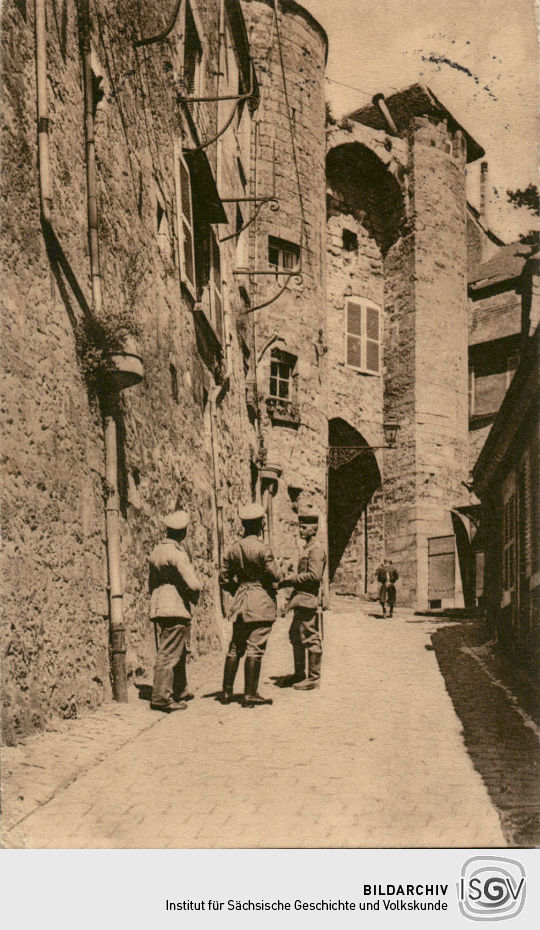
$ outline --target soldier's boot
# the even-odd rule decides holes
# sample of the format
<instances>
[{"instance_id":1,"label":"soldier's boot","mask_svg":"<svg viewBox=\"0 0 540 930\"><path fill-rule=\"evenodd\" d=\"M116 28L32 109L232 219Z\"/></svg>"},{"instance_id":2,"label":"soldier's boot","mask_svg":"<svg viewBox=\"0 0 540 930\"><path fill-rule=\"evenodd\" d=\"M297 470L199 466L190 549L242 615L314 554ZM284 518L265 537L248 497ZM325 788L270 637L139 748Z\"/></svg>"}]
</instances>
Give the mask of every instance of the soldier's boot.
<instances>
[{"instance_id":1,"label":"soldier's boot","mask_svg":"<svg viewBox=\"0 0 540 930\"><path fill-rule=\"evenodd\" d=\"M257 690L259 681L261 666L261 659L257 657L247 657L245 660L245 691L242 703L242 707L252 707L260 705L270 705L273 703L272 699L267 699L258 694Z\"/></svg>"},{"instance_id":2,"label":"soldier's boot","mask_svg":"<svg viewBox=\"0 0 540 930\"><path fill-rule=\"evenodd\" d=\"M234 683L239 663L239 658L235 657L227 656L225 661L222 693L220 699L222 704L230 704L233 700L233 691Z\"/></svg>"},{"instance_id":3,"label":"soldier's boot","mask_svg":"<svg viewBox=\"0 0 540 930\"><path fill-rule=\"evenodd\" d=\"M295 690L312 690L319 687L320 683L322 653L316 652L308 651L308 677L304 680L294 685Z\"/></svg>"},{"instance_id":4,"label":"soldier's boot","mask_svg":"<svg viewBox=\"0 0 540 930\"><path fill-rule=\"evenodd\" d=\"M283 677L282 686L291 686L298 682L303 681L306 677L305 672L306 658L304 646L300 643L293 643L294 674Z\"/></svg>"}]
</instances>

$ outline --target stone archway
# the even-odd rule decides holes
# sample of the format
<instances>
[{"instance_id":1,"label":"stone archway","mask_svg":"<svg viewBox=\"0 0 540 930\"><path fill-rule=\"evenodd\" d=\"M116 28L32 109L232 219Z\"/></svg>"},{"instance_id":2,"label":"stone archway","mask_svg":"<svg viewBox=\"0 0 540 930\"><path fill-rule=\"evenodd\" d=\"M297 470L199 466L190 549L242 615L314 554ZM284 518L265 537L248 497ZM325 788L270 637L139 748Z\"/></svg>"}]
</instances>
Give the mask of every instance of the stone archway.
<instances>
[{"instance_id":1,"label":"stone archway","mask_svg":"<svg viewBox=\"0 0 540 930\"><path fill-rule=\"evenodd\" d=\"M381 160L380 151L376 152L366 145L349 139L341 142L328 150L326 160L327 183L332 193L330 200L330 214L334 210L352 212L359 216L366 231L384 256L403 231L406 214L404 194L399 178L402 172L396 163L392 163L393 170Z\"/></svg>"},{"instance_id":2,"label":"stone archway","mask_svg":"<svg viewBox=\"0 0 540 930\"><path fill-rule=\"evenodd\" d=\"M382 506L379 520L377 516L381 484L381 476L375 455L362 435L342 418L334 418L329 423L328 490L328 522L329 578L336 593L361 595L367 593L370 576L383 552Z\"/></svg>"}]
</instances>

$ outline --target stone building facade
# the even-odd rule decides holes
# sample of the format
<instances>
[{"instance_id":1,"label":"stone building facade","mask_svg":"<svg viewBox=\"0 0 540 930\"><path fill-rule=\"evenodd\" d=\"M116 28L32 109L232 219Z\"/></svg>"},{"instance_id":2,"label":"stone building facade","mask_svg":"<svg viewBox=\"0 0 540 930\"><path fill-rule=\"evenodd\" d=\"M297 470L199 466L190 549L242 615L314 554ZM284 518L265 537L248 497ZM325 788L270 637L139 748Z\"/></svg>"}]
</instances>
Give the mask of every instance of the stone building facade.
<instances>
[{"instance_id":1,"label":"stone building facade","mask_svg":"<svg viewBox=\"0 0 540 930\"><path fill-rule=\"evenodd\" d=\"M330 186L329 297L339 300L333 317L335 382L339 390L330 392L332 408L344 418L356 417L354 428L367 446L383 446L383 422L392 420L400 426L397 449L358 455L355 471L337 492L342 501L353 481L365 487L363 512L344 551L346 557L356 550L346 569L350 579L344 589L351 591L352 577L363 578L363 589L368 592L374 569L383 551L395 562L401 577L400 597L407 603L425 607L460 606L463 596L452 509L468 497L465 485L469 472L468 439L467 361L468 354L466 165L483 151L427 88L416 85L378 104L353 113L345 130L331 132L327 171ZM357 340L353 339L351 315L351 306L361 306ZM355 259L341 258L353 233ZM360 361L356 365L347 346L361 345ZM380 344L380 359L369 363L368 352L376 356L375 341ZM362 225L349 230L352 217ZM338 501L338 525L344 525ZM340 398L344 379L348 386Z\"/></svg>"},{"instance_id":2,"label":"stone building facade","mask_svg":"<svg viewBox=\"0 0 540 930\"><path fill-rule=\"evenodd\" d=\"M262 91L255 121L252 191L255 197L275 196L276 203L264 205L251 228L250 274L241 279L250 296L249 317L252 325L253 371L258 400L258 422L264 459L260 464L263 496L272 509L269 520L272 543L287 565L298 555L297 508L312 508L321 515L321 535L325 537L326 503L327 389L325 275L325 119L324 74L328 43L324 31L307 11L294 2L282 1L278 18L271 0L250 0L244 4L254 62Z\"/></svg>"},{"instance_id":3,"label":"stone building facade","mask_svg":"<svg viewBox=\"0 0 540 930\"><path fill-rule=\"evenodd\" d=\"M110 489L106 483L102 405L85 380L79 347L82 324L93 316L88 245L86 152L81 50L87 38L91 44L93 124L97 165L97 204L104 315L109 321L128 310L136 321L145 374L143 382L122 393L116 403L120 540L128 677L135 680L152 668L154 645L147 604L147 556L163 532L160 515L182 506L192 515L188 543L205 587L194 617L192 650L197 654L218 646L221 627L215 572L219 544L238 531L237 504L250 496L250 449L258 443L245 402L244 364L235 322L244 305L232 272L236 264L236 239L220 246L221 269L212 255L216 240L235 229L236 213L226 211L216 195L217 146L198 148L219 131L218 103L187 104L178 95L218 97L216 61L223 17L229 15L229 55L236 70L235 94L247 93L252 69L239 5L207 0L182 5L166 39L137 47L136 43L170 27L170 6L119 1L93 4L89 30L76 3L46 4L46 82L52 198L50 225L40 220L40 168L36 148L36 5L7 2L3 11L4 118L5 122L3 235L5 263L3 297L5 418L3 504L5 552L3 695L7 739L41 725L51 713L70 715L110 697L106 509ZM257 96L254 88L244 119L251 120ZM237 194L241 184L236 158L233 165Z\"/></svg>"},{"instance_id":4,"label":"stone building facade","mask_svg":"<svg viewBox=\"0 0 540 930\"><path fill-rule=\"evenodd\" d=\"M481 501L481 522L485 563L483 595L489 636L537 676L540 647L539 601L540 597L540 561L537 528L539 523L538 454L539 427L538 416L538 380L540 293L540 257L538 253L527 260L520 278L520 289L522 297L521 332L521 356L516 370L473 471L474 487Z\"/></svg>"},{"instance_id":5,"label":"stone building facade","mask_svg":"<svg viewBox=\"0 0 540 930\"><path fill-rule=\"evenodd\" d=\"M110 664L125 645L127 678L137 683L151 671L154 645L147 613L147 555L162 531L160 515L179 506L191 514L188 546L205 586L194 616L192 650L196 654L218 647L226 629L216 575L224 551L239 530L237 507L248 498L265 502L269 538L285 569L298 557L297 512L309 506L319 512L333 593L370 596L376 566L386 553L400 570L399 601L423 608L464 603L455 509L469 504L467 260L486 259L483 234L465 201L465 169L483 151L428 88L417 84L325 130L324 74L328 45L324 30L296 0L188 0L173 4L7 0L3 13L4 115L3 217L4 273L4 498L5 569L3 642L4 728L9 741L43 724L51 714L70 716L111 696ZM144 368L144 380L113 394L110 354ZM96 355L105 335L127 326L136 343L110 349L96 379ZM384 448L388 420L399 426L396 449ZM124 631L117 641L111 617L121 601Z\"/></svg>"}]
</instances>

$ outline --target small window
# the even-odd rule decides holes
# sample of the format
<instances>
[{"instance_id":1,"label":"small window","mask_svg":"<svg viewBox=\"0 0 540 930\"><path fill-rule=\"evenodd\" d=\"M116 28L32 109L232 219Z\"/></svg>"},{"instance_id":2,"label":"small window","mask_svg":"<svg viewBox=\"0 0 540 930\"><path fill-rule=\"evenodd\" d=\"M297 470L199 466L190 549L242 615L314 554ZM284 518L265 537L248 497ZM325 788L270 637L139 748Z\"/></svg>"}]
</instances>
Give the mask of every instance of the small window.
<instances>
[{"instance_id":1,"label":"small window","mask_svg":"<svg viewBox=\"0 0 540 930\"><path fill-rule=\"evenodd\" d=\"M273 422L281 422L291 424L299 423L299 414L297 404L297 356L282 349L272 349L270 364L269 390L266 402L269 415Z\"/></svg>"},{"instance_id":2,"label":"small window","mask_svg":"<svg viewBox=\"0 0 540 930\"><path fill-rule=\"evenodd\" d=\"M346 251L355 253L358 252L358 238L357 234L347 229L343 229L343 249Z\"/></svg>"},{"instance_id":3,"label":"small window","mask_svg":"<svg viewBox=\"0 0 540 930\"><path fill-rule=\"evenodd\" d=\"M289 401L292 395L292 382L294 363L291 356L277 351L272 354L270 374L270 383L269 396L280 400Z\"/></svg>"},{"instance_id":4,"label":"small window","mask_svg":"<svg viewBox=\"0 0 540 930\"><path fill-rule=\"evenodd\" d=\"M188 166L185 160L177 149L175 156L175 179L178 238L180 273L182 281L186 286L195 300L196 298L196 279L195 275L193 214L191 180Z\"/></svg>"},{"instance_id":5,"label":"small window","mask_svg":"<svg viewBox=\"0 0 540 930\"><path fill-rule=\"evenodd\" d=\"M381 313L380 308L368 301L355 299L346 301L346 346L345 351L347 365L360 371L379 375L381 368Z\"/></svg>"},{"instance_id":6,"label":"small window","mask_svg":"<svg viewBox=\"0 0 540 930\"><path fill-rule=\"evenodd\" d=\"M298 245L276 237L270 236L268 243L268 260L270 265L277 271L293 271L297 266L299 262L300 249Z\"/></svg>"}]
</instances>

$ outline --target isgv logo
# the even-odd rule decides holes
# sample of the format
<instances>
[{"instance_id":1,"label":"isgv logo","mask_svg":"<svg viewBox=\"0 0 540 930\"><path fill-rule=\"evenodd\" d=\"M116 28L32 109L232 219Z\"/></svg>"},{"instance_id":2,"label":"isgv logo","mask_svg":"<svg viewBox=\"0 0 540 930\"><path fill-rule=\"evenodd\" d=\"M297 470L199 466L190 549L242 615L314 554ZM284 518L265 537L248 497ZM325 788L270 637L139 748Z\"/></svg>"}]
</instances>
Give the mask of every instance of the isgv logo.
<instances>
[{"instance_id":1,"label":"isgv logo","mask_svg":"<svg viewBox=\"0 0 540 930\"><path fill-rule=\"evenodd\" d=\"M471 920L500 920L512 918L519 914L524 906L526 891L526 878L523 866L515 860L499 857L483 857L471 857L463 865L459 882L457 886L459 907L462 914Z\"/></svg>"}]
</instances>

